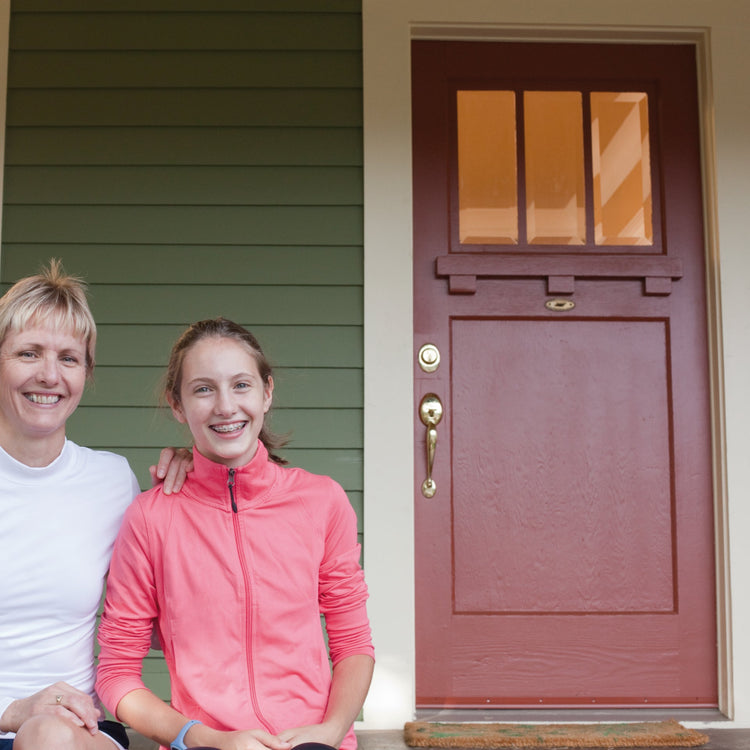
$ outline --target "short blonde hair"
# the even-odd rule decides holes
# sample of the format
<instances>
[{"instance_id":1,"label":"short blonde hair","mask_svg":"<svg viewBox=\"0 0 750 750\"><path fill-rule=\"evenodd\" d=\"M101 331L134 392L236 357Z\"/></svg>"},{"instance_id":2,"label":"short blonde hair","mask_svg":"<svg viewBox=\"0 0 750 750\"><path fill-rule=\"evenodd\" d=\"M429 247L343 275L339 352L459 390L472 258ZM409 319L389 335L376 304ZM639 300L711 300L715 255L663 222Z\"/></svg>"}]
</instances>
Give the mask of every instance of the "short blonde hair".
<instances>
[{"instance_id":1,"label":"short blonde hair","mask_svg":"<svg viewBox=\"0 0 750 750\"><path fill-rule=\"evenodd\" d=\"M9 333L21 331L28 327L42 324L49 325L55 330L66 331L86 342L86 369L89 376L93 373L95 361L96 327L86 296L86 284L79 278L66 274L60 262L54 258L39 274L20 279L0 298L0 346Z\"/></svg>"}]
</instances>

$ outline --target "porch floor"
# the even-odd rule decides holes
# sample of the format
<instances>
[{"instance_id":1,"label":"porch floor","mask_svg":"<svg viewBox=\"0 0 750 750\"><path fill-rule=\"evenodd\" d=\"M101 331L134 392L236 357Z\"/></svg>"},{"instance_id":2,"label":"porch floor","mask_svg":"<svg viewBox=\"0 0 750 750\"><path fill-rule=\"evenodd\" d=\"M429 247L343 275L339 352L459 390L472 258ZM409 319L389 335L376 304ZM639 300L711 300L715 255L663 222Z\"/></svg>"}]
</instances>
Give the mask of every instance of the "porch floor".
<instances>
[{"instance_id":1,"label":"porch floor","mask_svg":"<svg viewBox=\"0 0 750 750\"><path fill-rule=\"evenodd\" d=\"M585 721L620 721L625 720L640 721L673 718L697 729L709 737L711 741L698 750L750 750L750 728L733 729L720 727L721 720L727 721L716 712L689 712L689 716L685 716L680 712L639 711L635 712L607 712L594 712L576 713L572 720L570 712L536 712L530 711L524 712L512 711L512 719L505 714L503 719L499 717L497 712L478 712L470 714L471 718L464 716L470 712L440 712L428 714L421 712L417 718L421 720L444 721L523 721L568 722L574 720ZM359 750L407 750L401 730L362 730L357 732ZM156 750L156 744L128 730L131 741L130 750ZM711 722L711 727L700 726L704 722Z\"/></svg>"}]
</instances>

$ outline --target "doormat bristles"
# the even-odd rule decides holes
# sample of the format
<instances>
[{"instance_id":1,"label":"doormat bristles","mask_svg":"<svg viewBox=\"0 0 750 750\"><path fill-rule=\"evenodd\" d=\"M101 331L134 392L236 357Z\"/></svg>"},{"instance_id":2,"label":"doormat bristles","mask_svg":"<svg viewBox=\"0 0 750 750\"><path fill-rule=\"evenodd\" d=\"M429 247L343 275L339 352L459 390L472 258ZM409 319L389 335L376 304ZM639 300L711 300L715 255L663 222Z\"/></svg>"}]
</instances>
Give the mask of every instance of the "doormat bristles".
<instances>
[{"instance_id":1,"label":"doormat bristles","mask_svg":"<svg viewBox=\"0 0 750 750\"><path fill-rule=\"evenodd\" d=\"M581 724L449 723L409 722L404 726L404 737L406 744L413 747L450 748L608 748L622 747L639 748L662 747L695 747L706 744L709 740L707 736L684 726L673 720L653 722L593 723Z\"/></svg>"}]
</instances>

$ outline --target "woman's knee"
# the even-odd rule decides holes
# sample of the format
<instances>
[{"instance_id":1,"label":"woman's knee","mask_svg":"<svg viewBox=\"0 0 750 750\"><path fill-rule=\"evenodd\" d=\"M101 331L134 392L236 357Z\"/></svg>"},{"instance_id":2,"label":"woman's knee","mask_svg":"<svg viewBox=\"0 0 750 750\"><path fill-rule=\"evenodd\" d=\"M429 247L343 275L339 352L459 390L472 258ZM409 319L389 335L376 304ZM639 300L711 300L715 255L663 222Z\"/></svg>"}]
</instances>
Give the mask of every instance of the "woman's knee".
<instances>
[{"instance_id":1,"label":"woman's knee","mask_svg":"<svg viewBox=\"0 0 750 750\"><path fill-rule=\"evenodd\" d=\"M49 715L37 715L24 722L17 733L15 738L13 750L78 750L81 745L81 729L68 720L57 716Z\"/></svg>"}]
</instances>

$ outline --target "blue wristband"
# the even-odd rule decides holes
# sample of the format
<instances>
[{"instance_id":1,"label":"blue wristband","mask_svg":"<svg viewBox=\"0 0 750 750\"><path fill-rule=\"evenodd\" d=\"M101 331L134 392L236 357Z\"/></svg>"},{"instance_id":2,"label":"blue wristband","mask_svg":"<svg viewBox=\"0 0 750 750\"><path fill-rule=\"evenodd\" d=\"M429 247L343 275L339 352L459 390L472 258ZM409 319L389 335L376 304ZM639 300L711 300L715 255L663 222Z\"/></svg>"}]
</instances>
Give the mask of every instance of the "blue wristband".
<instances>
[{"instance_id":1,"label":"blue wristband","mask_svg":"<svg viewBox=\"0 0 750 750\"><path fill-rule=\"evenodd\" d=\"M187 750L187 747L184 741L185 735L192 726L201 722L198 720L190 720L184 725L175 739L171 742L170 747L171 750Z\"/></svg>"}]
</instances>

